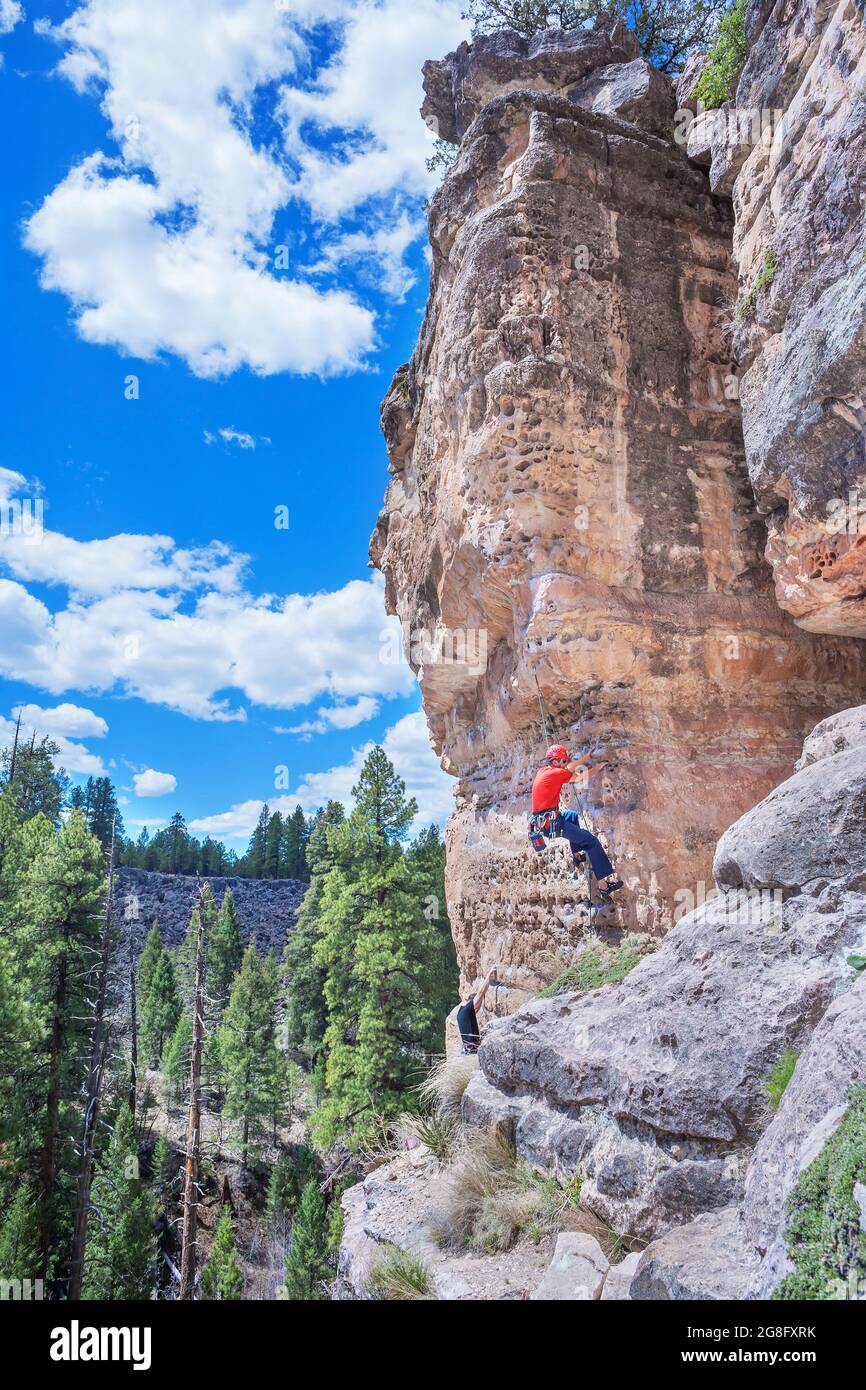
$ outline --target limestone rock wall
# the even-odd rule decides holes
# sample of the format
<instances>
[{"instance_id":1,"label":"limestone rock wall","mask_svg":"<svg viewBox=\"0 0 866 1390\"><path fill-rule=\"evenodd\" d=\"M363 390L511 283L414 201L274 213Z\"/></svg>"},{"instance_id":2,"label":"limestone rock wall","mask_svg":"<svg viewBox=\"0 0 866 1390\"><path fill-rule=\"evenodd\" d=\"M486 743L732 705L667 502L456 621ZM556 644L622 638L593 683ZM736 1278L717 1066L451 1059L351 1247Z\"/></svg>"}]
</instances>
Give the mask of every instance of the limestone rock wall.
<instances>
[{"instance_id":1,"label":"limestone rock wall","mask_svg":"<svg viewBox=\"0 0 866 1390\"><path fill-rule=\"evenodd\" d=\"M537 1000L488 1029L463 1105L469 1123L505 1129L528 1162L564 1173L583 1171L583 1198L622 1232L652 1240L706 1213L736 1208L737 1218L700 1226L727 1241L739 1230L743 1290L751 1279L765 1297L783 1275L784 1198L816 1146L806 1143L813 1127L844 1103L847 1086L866 1080L862 1042L866 994L847 957L866 952L866 754L865 709L849 712L848 734L838 752L819 730L808 746L814 759L727 831L718 847L714 864L722 892L682 920L619 986ZM775 1120L769 1108L766 1087L770 1072L786 1049L802 1057ZM690 1242L676 1237L653 1255L653 1287L663 1266L681 1268Z\"/></svg>"},{"instance_id":2,"label":"limestone rock wall","mask_svg":"<svg viewBox=\"0 0 866 1390\"><path fill-rule=\"evenodd\" d=\"M735 347L742 369L741 395L747 460L758 503L768 525L767 557L772 566L778 603L805 629L866 637L866 235L863 228L866 181L866 24L862 0L752 0L748 13L749 57L727 116L727 133L714 141L710 177L715 188L732 188L736 223L734 242L740 285ZM747 301L766 264L775 267L770 280ZM755 142L753 132L761 128L767 133Z\"/></svg>"},{"instance_id":3,"label":"limestone rock wall","mask_svg":"<svg viewBox=\"0 0 866 1390\"><path fill-rule=\"evenodd\" d=\"M392 477L370 553L386 577L388 605L402 620L435 747L456 780L456 811L447 830L449 908L465 985L495 963L501 972L495 1012L510 1013L537 987L539 959L569 956L587 926L586 885L574 881L562 845L536 859L526 839L527 794L548 735L606 755L610 767L580 795L628 887L612 926L662 932L711 885L711 858L719 834L791 771L805 731L828 713L863 699L864 659L861 644L803 633L776 604L763 554L766 538L749 486L725 315L737 293L730 266L732 208L664 128L676 105L671 83L646 68L627 29L484 39L425 69L427 119L460 150L431 208L432 288L417 349L393 382L382 411Z\"/></svg>"}]
</instances>

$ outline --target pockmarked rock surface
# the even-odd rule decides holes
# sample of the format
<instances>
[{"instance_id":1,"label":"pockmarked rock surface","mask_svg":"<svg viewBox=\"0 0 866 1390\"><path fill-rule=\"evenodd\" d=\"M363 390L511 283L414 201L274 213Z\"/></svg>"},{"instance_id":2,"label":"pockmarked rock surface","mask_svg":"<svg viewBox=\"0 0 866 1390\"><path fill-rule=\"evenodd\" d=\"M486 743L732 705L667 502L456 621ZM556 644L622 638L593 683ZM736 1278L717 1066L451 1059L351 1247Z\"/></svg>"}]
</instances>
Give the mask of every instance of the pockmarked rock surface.
<instances>
[{"instance_id":1,"label":"pockmarked rock surface","mask_svg":"<svg viewBox=\"0 0 866 1390\"><path fill-rule=\"evenodd\" d=\"M494 1009L508 1015L539 988L538 959L550 953L566 963L589 926L587 881L574 878L564 845L534 857L525 833L531 779L552 736L607 758L607 769L578 790L589 823L604 841L626 885L612 927L663 932L709 888L712 853L721 832L790 773L807 730L834 710L860 702L866 687L863 645L804 633L777 607L763 554L766 538L749 485L725 314L737 291L730 270L731 210L665 127L674 89L646 71L626 28L524 39L494 35L425 68L425 116L459 152L431 206L432 287L418 347L395 378L382 409L392 478L370 550L419 678L433 743L456 780L456 812L446 829L448 902L465 991L495 964L500 974Z\"/></svg>"},{"instance_id":2,"label":"pockmarked rock surface","mask_svg":"<svg viewBox=\"0 0 866 1390\"><path fill-rule=\"evenodd\" d=\"M562 1174L583 1170L583 1199L621 1232L651 1241L707 1212L739 1207L753 1150L785 1122L800 1088L791 1091L763 1140L768 1118L767 1079L784 1051L824 1056L824 1031L862 1013L862 990L849 994L853 978L847 955L866 951L866 760L862 746L826 756L804 768L728 831L715 860L724 890L682 920L621 983L588 993L535 1000L490 1030L479 1051L479 1068L466 1091L463 1114L470 1125L498 1127L512 1138L522 1158ZM826 1064L834 1105L845 1076L855 1080L861 1062L849 1052L836 1068ZM754 1235L745 1263L758 1263L753 1220L743 1227ZM806 836L802 808L810 808L810 830Z\"/></svg>"},{"instance_id":3,"label":"pockmarked rock surface","mask_svg":"<svg viewBox=\"0 0 866 1390\"><path fill-rule=\"evenodd\" d=\"M719 188L734 166L735 254L739 269L740 293L735 347L742 370L740 390L748 470L768 529L767 557L773 568L777 601L804 629L866 637L866 270L863 192L866 182L866 25L860 0L796 0L772 6L752 0L747 27L750 49L724 136L714 144L711 180Z\"/></svg>"}]
</instances>

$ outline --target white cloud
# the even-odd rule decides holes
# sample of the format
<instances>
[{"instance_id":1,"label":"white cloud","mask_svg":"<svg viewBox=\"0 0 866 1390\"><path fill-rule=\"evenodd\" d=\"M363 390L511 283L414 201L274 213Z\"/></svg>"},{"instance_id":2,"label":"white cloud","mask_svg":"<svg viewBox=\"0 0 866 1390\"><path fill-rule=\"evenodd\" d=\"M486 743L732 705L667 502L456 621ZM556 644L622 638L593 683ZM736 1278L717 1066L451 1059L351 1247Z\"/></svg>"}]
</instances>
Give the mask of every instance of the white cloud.
<instances>
[{"instance_id":1,"label":"white cloud","mask_svg":"<svg viewBox=\"0 0 866 1390\"><path fill-rule=\"evenodd\" d=\"M102 738L108 734L108 723L93 711L71 703L65 703L47 709L31 703L14 708L11 716L16 719L20 716L23 728L36 728L41 733L77 738Z\"/></svg>"},{"instance_id":2,"label":"white cloud","mask_svg":"<svg viewBox=\"0 0 866 1390\"><path fill-rule=\"evenodd\" d=\"M306 271L311 275L332 273L345 263L358 265L361 273L391 299L401 303L415 282L416 275L404 262L405 253L421 234L425 223L419 218L413 218L404 210L393 225L385 224L371 232L359 231L347 234L324 245L321 259Z\"/></svg>"},{"instance_id":3,"label":"white cloud","mask_svg":"<svg viewBox=\"0 0 866 1390\"><path fill-rule=\"evenodd\" d=\"M39 30L64 48L57 70L80 91L98 94L121 158L96 151L84 158L54 189L26 225L25 244L43 260L41 285L68 295L81 337L147 359L167 351L183 358L198 376L218 376L245 365L261 375L281 371L327 374L357 368L374 344L373 315L343 290L322 290L270 273L269 242L275 214L290 198L291 183L283 164L252 138L253 99L264 87L293 75L305 49L284 8L272 0L211 0L204 15L196 0L86 0L60 25L39 24Z\"/></svg>"},{"instance_id":4,"label":"white cloud","mask_svg":"<svg viewBox=\"0 0 866 1390\"><path fill-rule=\"evenodd\" d=\"M175 792L177 785L177 780L175 776L169 773L160 772L152 769L148 769L134 776L134 788L136 795L143 798L163 796Z\"/></svg>"},{"instance_id":5,"label":"white cloud","mask_svg":"<svg viewBox=\"0 0 866 1390\"><path fill-rule=\"evenodd\" d=\"M320 707L317 711L317 718L289 728L275 726L274 733L296 735L308 739L314 734L327 732L333 729L348 730L375 717L379 713L380 704L378 700L369 696L361 696L355 702Z\"/></svg>"},{"instance_id":6,"label":"white cloud","mask_svg":"<svg viewBox=\"0 0 866 1390\"><path fill-rule=\"evenodd\" d=\"M6 34L12 31L24 17L24 6L16 0L0 0L0 34Z\"/></svg>"},{"instance_id":7,"label":"white cloud","mask_svg":"<svg viewBox=\"0 0 866 1390\"><path fill-rule=\"evenodd\" d=\"M374 715L378 699L408 694L415 683L408 666L394 656L401 651L399 622L384 612L384 583L380 576L349 582L336 592L255 596L240 586L247 560L217 540L204 548L181 550L169 536L116 536L85 543L47 530L35 544L23 535L0 535L0 569L20 579L68 587L68 603L54 612L21 583L0 577L0 675L26 681L53 694L74 690L133 695L201 719L244 720L247 712L228 692L272 709L293 709L327 696L329 703L316 712L327 727L348 728ZM5 469L7 477L29 486L21 476Z\"/></svg>"},{"instance_id":8,"label":"white cloud","mask_svg":"<svg viewBox=\"0 0 866 1390\"><path fill-rule=\"evenodd\" d=\"M421 69L425 60L445 53L468 34L468 25L461 18L461 0L413 0L410 17L404 0L384 0L380 3L346 5L342 46L311 87L286 86L283 90L287 148L300 164L302 194L317 216L333 222L375 197L390 197L396 191L415 198L428 193L437 180L425 169L432 138L418 115L423 93ZM333 149L323 152L306 135L304 122L331 137Z\"/></svg>"},{"instance_id":9,"label":"white cloud","mask_svg":"<svg viewBox=\"0 0 866 1390\"><path fill-rule=\"evenodd\" d=\"M0 578L0 629L5 634L0 656L0 673L58 694L64 690L117 691L206 720L244 720L245 709L225 693L235 690L248 700L273 709L291 709L323 696L346 698L406 695L414 686L409 667L386 659L400 625L385 616L381 580L352 581L336 592L281 597L205 592L188 612L182 611L179 594L125 591L87 602L73 600L55 615L20 584Z\"/></svg>"},{"instance_id":10,"label":"white cloud","mask_svg":"<svg viewBox=\"0 0 866 1390\"><path fill-rule=\"evenodd\" d=\"M108 732L108 724L92 711L74 704L64 704L46 709L31 703L14 708L9 719L0 716L0 747L11 747L14 741L19 713L21 718L19 738L28 739L34 734L39 738L47 735L59 748L55 763L71 773L92 776L104 776L106 770L102 760L76 740L82 738L103 738Z\"/></svg>"},{"instance_id":11,"label":"white cloud","mask_svg":"<svg viewBox=\"0 0 866 1390\"><path fill-rule=\"evenodd\" d=\"M234 445L243 450L255 450L259 442L270 444L270 438L263 435L260 439L246 432L240 432L230 427L222 427L215 432L204 430L204 441L209 445L215 444L220 438L225 445L230 446Z\"/></svg>"},{"instance_id":12,"label":"white cloud","mask_svg":"<svg viewBox=\"0 0 866 1390\"><path fill-rule=\"evenodd\" d=\"M12 498L31 494L32 489L26 477L17 471L0 466L0 504L8 502Z\"/></svg>"},{"instance_id":13,"label":"white cloud","mask_svg":"<svg viewBox=\"0 0 866 1390\"><path fill-rule=\"evenodd\" d=\"M430 744L425 716L419 711L404 717L388 729L382 741L382 746L406 784L407 794L417 798L419 809L413 828L416 832L431 822L440 823L453 811L453 779L443 772ZM363 764L374 744L370 741L354 752L351 762L321 772L307 773L293 793L284 797L269 798L267 802L271 810L287 814L299 803L309 814L332 798L352 807L351 789L357 782ZM260 800L249 800L232 807L227 811L189 822L192 831L228 839L244 839L251 834L264 803Z\"/></svg>"},{"instance_id":14,"label":"white cloud","mask_svg":"<svg viewBox=\"0 0 866 1390\"><path fill-rule=\"evenodd\" d=\"M65 586L81 597L105 596L129 589L169 589L187 592L204 586L224 593L237 590L247 561L247 556L234 554L228 546L216 541L207 546L188 550L178 548L171 536L120 534L101 540L82 542L45 528L36 544L31 535L19 531L1 538L0 564L18 579Z\"/></svg>"},{"instance_id":15,"label":"white cloud","mask_svg":"<svg viewBox=\"0 0 866 1390\"><path fill-rule=\"evenodd\" d=\"M280 263L274 218L292 203L310 217L336 224L377 199L381 230L349 226L322 246L315 225L309 238L318 275L362 266L361 277L399 300L413 281L402 255L421 229L416 206L436 180L424 167L432 139L419 116L422 62L451 48L467 31L458 0L414 0L410 15L403 0L210 0L204 12L198 0L84 0L62 23L37 22L37 30L62 48L57 71L79 91L99 98L112 146L91 151L54 188L25 225L25 243L42 261L41 284L67 296L81 337L147 359L169 352L182 358L198 376L216 377L246 365L257 373L333 374L361 368L376 345L375 314L345 287L313 286L302 268L293 279ZM336 46L322 69L309 75L325 31ZM276 121L285 126L282 146L270 135Z\"/></svg>"}]
</instances>

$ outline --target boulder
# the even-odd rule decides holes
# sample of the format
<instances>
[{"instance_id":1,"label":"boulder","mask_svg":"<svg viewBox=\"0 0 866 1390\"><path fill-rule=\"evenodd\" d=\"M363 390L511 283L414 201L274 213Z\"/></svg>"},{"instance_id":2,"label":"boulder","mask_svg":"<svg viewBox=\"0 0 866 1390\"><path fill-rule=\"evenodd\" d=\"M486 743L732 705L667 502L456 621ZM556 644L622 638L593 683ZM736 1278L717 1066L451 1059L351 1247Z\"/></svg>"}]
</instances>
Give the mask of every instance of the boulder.
<instances>
[{"instance_id":1,"label":"boulder","mask_svg":"<svg viewBox=\"0 0 866 1390\"><path fill-rule=\"evenodd\" d=\"M698 103L695 93L695 89L702 73L706 62L706 54L694 52L687 57L682 70L677 76L675 89L676 105L679 110L686 110L696 113L698 109Z\"/></svg>"},{"instance_id":2,"label":"boulder","mask_svg":"<svg viewBox=\"0 0 866 1390\"><path fill-rule=\"evenodd\" d=\"M791 889L823 879L862 885L866 868L866 742L810 764L783 783L727 831L717 846L713 870L716 882L722 887L754 889Z\"/></svg>"},{"instance_id":3,"label":"boulder","mask_svg":"<svg viewBox=\"0 0 866 1390\"><path fill-rule=\"evenodd\" d=\"M609 1268L609 1263L595 1238L585 1233L565 1232L558 1236L553 1257L541 1283L532 1295L532 1301L592 1301L600 1298Z\"/></svg>"},{"instance_id":4,"label":"boulder","mask_svg":"<svg viewBox=\"0 0 866 1390\"><path fill-rule=\"evenodd\" d=\"M860 705L839 712L822 721L805 740L801 757L797 764L797 771L826 757L866 744L866 705Z\"/></svg>"},{"instance_id":5,"label":"boulder","mask_svg":"<svg viewBox=\"0 0 866 1390\"><path fill-rule=\"evenodd\" d=\"M740 1300L745 1297L749 1279L757 1261L746 1240L738 1207L730 1206L719 1212L708 1213L654 1241L642 1254L629 1287L629 1298L635 1300L674 1301Z\"/></svg>"},{"instance_id":6,"label":"boulder","mask_svg":"<svg viewBox=\"0 0 866 1390\"><path fill-rule=\"evenodd\" d=\"M675 104L674 92L671 80L641 58L635 58L630 63L614 64L596 70L569 91L569 97L579 105L603 115L616 116L666 140L672 138Z\"/></svg>"},{"instance_id":7,"label":"boulder","mask_svg":"<svg viewBox=\"0 0 866 1390\"><path fill-rule=\"evenodd\" d=\"M566 92L595 70L612 64L627 64L639 57L638 41L624 23L594 29L544 30L529 38L507 29L481 36L442 59L424 64L424 101L420 113L438 138L458 145L478 114L497 95L521 89L552 93Z\"/></svg>"},{"instance_id":8,"label":"boulder","mask_svg":"<svg viewBox=\"0 0 866 1390\"><path fill-rule=\"evenodd\" d=\"M641 1252L627 1254L619 1263L610 1265L601 1294L601 1301L622 1301L627 1300L631 1297L630 1292L631 1283L641 1258Z\"/></svg>"}]
</instances>

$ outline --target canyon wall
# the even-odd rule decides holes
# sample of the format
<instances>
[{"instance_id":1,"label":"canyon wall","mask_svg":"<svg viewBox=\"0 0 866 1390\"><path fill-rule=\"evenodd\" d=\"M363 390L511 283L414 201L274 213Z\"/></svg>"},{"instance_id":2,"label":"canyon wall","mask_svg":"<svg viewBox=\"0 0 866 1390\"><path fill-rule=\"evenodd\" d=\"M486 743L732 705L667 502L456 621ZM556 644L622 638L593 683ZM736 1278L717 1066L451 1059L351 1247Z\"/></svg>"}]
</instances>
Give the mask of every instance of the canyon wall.
<instances>
[{"instance_id":1,"label":"canyon wall","mask_svg":"<svg viewBox=\"0 0 866 1390\"><path fill-rule=\"evenodd\" d=\"M774 4L753 2L748 11L749 56L733 101L727 105L712 145L711 185L732 189L735 214L734 253L739 267L740 297L734 347L742 369L741 394L747 461L757 501L768 528L767 557L773 569L777 602L805 629L866 637L866 233L866 29L863 0L779 0ZM751 138L759 120L766 134L756 142Z\"/></svg>"},{"instance_id":2,"label":"canyon wall","mask_svg":"<svg viewBox=\"0 0 866 1390\"><path fill-rule=\"evenodd\" d=\"M860 703L866 687L862 644L806 632L777 604L746 460L757 480L766 449L753 423L744 447L730 325L738 287L731 267L732 207L673 136L675 94L671 83L644 63L627 28L543 34L530 42L507 32L488 36L425 68L425 116L440 137L460 146L430 211L431 292L418 346L393 383L382 410L392 477L370 553L386 577L387 605L402 621L435 747L456 780L456 810L448 825L448 903L465 987L495 963L501 973L494 1011L510 1014L538 987L542 961L566 963L588 926L587 883L576 882L561 843L536 858L526 839L526 816L531 779L550 738L602 753L609 766L578 793L592 826L603 838L627 886L610 926L662 933L710 888L713 849L722 831L790 774L804 734L829 712ZM759 362L754 354L747 371L747 423L767 415L758 401ZM763 235L737 232L743 277Z\"/></svg>"}]
</instances>

